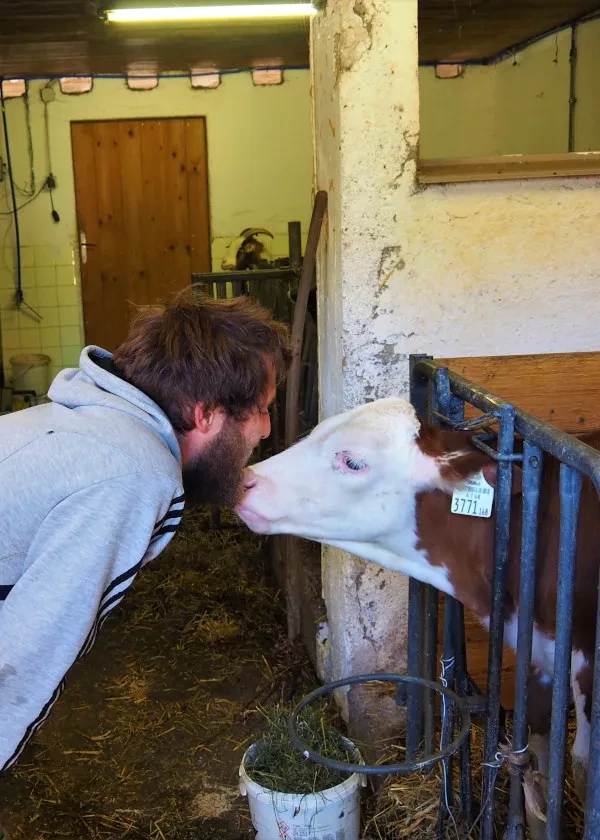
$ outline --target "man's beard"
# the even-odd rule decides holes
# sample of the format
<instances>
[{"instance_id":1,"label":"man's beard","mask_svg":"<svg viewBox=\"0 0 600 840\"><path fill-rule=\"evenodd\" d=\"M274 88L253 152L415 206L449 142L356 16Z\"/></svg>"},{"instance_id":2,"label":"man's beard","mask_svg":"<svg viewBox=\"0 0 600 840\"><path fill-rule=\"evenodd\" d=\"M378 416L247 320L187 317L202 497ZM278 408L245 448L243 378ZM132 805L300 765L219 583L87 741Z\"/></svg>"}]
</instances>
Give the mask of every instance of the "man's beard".
<instances>
[{"instance_id":1,"label":"man's beard","mask_svg":"<svg viewBox=\"0 0 600 840\"><path fill-rule=\"evenodd\" d=\"M232 418L228 418L221 431L208 446L183 468L183 484L187 506L197 506L205 504L215 504L233 508L239 500L242 491L243 471L251 453L240 429Z\"/></svg>"}]
</instances>

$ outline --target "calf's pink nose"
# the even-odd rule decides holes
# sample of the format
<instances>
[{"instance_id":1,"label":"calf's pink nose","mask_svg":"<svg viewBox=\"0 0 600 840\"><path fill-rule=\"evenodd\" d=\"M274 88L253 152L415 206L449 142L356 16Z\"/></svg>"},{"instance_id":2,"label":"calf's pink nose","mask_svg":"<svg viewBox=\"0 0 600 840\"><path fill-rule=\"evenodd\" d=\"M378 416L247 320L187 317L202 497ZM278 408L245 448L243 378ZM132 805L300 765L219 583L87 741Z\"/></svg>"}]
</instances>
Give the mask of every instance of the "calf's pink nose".
<instances>
[{"instance_id":1,"label":"calf's pink nose","mask_svg":"<svg viewBox=\"0 0 600 840\"><path fill-rule=\"evenodd\" d=\"M244 476L244 481L243 485L245 490L249 490L255 487L258 483L258 479L256 475L250 471L246 470Z\"/></svg>"}]
</instances>

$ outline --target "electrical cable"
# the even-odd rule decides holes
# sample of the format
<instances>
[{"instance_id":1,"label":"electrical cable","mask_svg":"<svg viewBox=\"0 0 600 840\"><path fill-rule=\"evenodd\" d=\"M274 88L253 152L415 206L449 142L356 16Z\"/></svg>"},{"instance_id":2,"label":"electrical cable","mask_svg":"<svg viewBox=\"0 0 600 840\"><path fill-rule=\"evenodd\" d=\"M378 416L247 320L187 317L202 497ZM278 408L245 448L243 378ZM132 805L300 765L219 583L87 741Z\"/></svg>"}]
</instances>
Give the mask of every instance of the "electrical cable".
<instances>
[{"instance_id":1,"label":"electrical cable","mask_svg":"<svg viewBox=\"0 0 600 840\"><path fill-rule=\"evenodd\" d=\"M52 91L52 98L49 99L44 96L43 91L51 89L56 80L52 78L43 88L41 94L44 110L44 122L46 153L46 157L48 168L48 175L45 181L45 185L48 191L51 207L51 215L55 223L60 223L60 218L59 214L55 208L52 193L56 186L56 180L53 173L51 154L50 133L48 105L54 98L54 94Z\"/></svg>"},{"instance_id":2,"label":"electrical cable","mask_svg":"<svg viewBox=\"0 0 600 840\"><path fill-rule=\"evenodd\" d=\"M15 296L16 306L20 307L23 302L24 297L22 287L22 274L19 219L18 216L19 209L17 205L14 179L13 175L11 155L3 85L4 80L0 77L0 106L2 113L3 128L6 154L7 158L7 165L13 208L12 214L14 218L16 246L17 280L17 286Z\"/></svg>"},{"instance_id":3,"label":"electrical cable","mask_svg":"<svg viewBox=\"0 0 600 840\"><path fill-rule=\"evenodd\" d=\"M17 309L25 308L27 311L39 320L42 319L38 312L31 307L25 302L22 284L22 269L19 220L18 214L20 209L17 205L14 177L12 167L12 163L3 85L3 80L0 76L0 109L2 112L2 117L7 166L13 209L11 215L14 220L15 230L16 260L17 279L15 295L15 302ZM26 204L34 200L38 195L34 195Z\"/></svg>"},{"instance_id":4,"label":"electrical cable","mask_svg":"<svg viewBox=\"0 0 600 840\"><path fill-rule=\"evenodd\" d=\"M21 210L32 203L36 199L40 196L46 185L45 181L38 189L36 193L27 200L17 207L17 211ZM9 216L14 216L14 209L9 211L0 211L0 217Z\"/></svg>"},{"instance_id":5,"label":"electrical cable","mask_svg":"<svg viewBox=\"0 0 600 840\"><path fill-rule=\"evenodd\" d=\"M35 165L31 122L30 101L27 87L23 97L25 112L25 119L27 138L30 176L29 177L29 185L26 187L20 187L15 183L15 188L19 193L27 198L34 196L36 192Z\"/></svg>"}]
</instances>

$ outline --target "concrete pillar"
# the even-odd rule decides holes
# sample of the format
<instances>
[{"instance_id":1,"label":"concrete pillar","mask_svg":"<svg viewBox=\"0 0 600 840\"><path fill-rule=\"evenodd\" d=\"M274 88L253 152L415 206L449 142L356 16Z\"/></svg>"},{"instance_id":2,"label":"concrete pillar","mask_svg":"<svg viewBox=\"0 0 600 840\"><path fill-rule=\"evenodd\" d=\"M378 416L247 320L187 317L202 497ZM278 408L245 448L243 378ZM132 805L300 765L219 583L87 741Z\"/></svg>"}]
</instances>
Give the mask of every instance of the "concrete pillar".
<instances>
[{"instance_id":1,"label":"concrete pillar","mask_svg":"<svg viewBox=\"0 0 600 840\"><path fill-rule=\"evenodd\" d=\"M395 352L399 338L382 326L390 290L405 268L399 214L409 215L409 199L414 195L418 132L418 104L417 0L329 0L312 24L312 80L316 150L316 185L329 193L328 223L320 256L319 272L321 412L323 417L391 393L406 393L407 364ZM404 669L406 661L408 579L328 547L323 551L323 587L328 619L320 638L322 678L329 680L356 673ZM383 709L395 706L390 698L376 700L371 692L350 692L342 706L354 729L368 736L372 721L381 720Z\"/></svg>"}]
</instances>

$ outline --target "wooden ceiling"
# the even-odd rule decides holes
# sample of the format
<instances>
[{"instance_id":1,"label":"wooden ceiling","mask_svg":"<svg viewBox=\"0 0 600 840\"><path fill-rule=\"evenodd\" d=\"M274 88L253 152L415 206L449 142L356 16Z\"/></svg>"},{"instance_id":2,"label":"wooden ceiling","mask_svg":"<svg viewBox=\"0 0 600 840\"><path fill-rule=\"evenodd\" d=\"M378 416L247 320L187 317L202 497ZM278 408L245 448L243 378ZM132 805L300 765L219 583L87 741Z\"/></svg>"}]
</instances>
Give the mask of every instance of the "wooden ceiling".
<instances>
[{"instance_id":1,"label":"wooden ceiling","mask_svg":"<svg viewBox=\"0 0 600 840\"><path fill-rule=\"evenodd\" d=\"M157 72L186 71L191 68L215 66L223 70L263 66L296 66L308 64L309 24L307 19L248 21L218 21L171 24L121 24L104 22L97 9L141 6L168 6L169 0L94 2L90 0L0 0L0 75L9 76L66 75L78 73L108 74L125 72L133 63L155 68ZM188 0L188 5L219 5L234 2L240 4L250 0Z\"/></svg>"},{"instance_id":2,"label":"wooden ceiling","mask_svg":"<svg viewBox=\"0 0 600 840\"><path fill-rule=\"evenodd\" d=\"M421 62L483 60L492 58L518 45L564 24L575 21L590 13L600 9L600 0L419 0L419 57Z\"/></svg>"},{"instance_id":3,"label":"wooden ceiling","mask_svg":"<svg viewBox=\"0 0 600 840\"><path fill-rule=\"evenodd\" d=\"M308 65L309 24L307 20L199 23L182 25L127 25L106 23L97 12L103 8L138 5L166 5L169 0L115 0L111 2L94 2L90 0L0 0L0 74L9 77L51 75L123 73L133 64L140 64L159 71L188 71L191 67L216 66L223 70L272 65L287 67ZM600 8L600 0L419 0L419 26L420 60L428 62L478 60L488 59L522 42ZM229 0L182 0L191 4L233 2Z\"/></svg>"}]
</instances>

